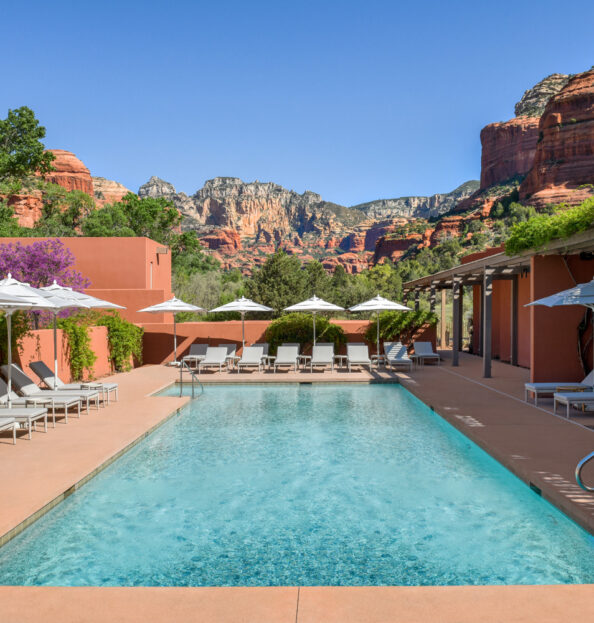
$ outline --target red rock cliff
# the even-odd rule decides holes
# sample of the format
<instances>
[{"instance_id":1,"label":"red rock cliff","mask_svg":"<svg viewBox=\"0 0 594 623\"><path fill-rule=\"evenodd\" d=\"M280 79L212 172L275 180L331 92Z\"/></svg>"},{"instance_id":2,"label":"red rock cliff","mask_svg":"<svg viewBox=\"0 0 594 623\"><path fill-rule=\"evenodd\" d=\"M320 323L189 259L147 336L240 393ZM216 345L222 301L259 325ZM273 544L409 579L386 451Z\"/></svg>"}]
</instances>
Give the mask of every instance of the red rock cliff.
<instances>
[{"instance_id":1,"label":"red rock cliff","mask_svg":"<svg viewBox=\"0 0 594 623\"><path fill-rule=\"evenodd\" d=\"M533 164L538 137L538 131L539 118L526 117L512 119L506 122L490 124L483 128L480 135L482 148L480 189L484 189L518 175L524 175L529 171Z\"/></svg>"},{"instance_id":2,"label":"red rock cliff","mask_svg":"<svg viewBox=\"0 0 594 623\"><path fill-rule=\"evenodd\" d=\"M560 92L549 101L541 118L539 127L540 137L537 145L533 167L520 187L520 199L537 207L552 203L566 202L572 204L579 203L592 194L592 188L578 188L582 185L594 183L594 70L575 75Z\"/></svg>"},{"instance_id":3,"label":"red rock cliff","mask_svg":"<svg viewBox=\"0 0 594 623\"><path fill-rule=\"evenodd\" d=\"M49 151L55 156L55 160L51 163L55 170L45 176L46 181L63 186L67 191L76 190L80 190L93 197L94 194L93 183L89 170L73 153L65 150L54 149Z\"/></svg>"}]
</instances>

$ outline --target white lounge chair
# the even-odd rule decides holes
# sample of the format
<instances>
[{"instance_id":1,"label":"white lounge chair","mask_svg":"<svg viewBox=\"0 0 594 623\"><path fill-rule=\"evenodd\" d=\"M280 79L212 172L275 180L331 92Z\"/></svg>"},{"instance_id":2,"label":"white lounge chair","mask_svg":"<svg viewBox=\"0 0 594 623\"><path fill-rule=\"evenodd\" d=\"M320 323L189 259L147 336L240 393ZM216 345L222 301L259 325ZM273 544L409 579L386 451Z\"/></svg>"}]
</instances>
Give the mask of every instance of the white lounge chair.
<instances>
[{"instance_id":1,"label":"white lounge chair","mask_svg":"<svg viewBox=\"0 0 594 623\"><path fill-rule=\"evenodd\" d=\"M227 358L228 364L232 369L235 364L240 358L236 353L236 348L237 348L235 344L223 343L216 346L226 348L227 352Z\"/></svg>"},{"instance_id":2,"label":"white lounge chair","mask_svg":"<svg viewBox=\"0 0 594 623\"><path fill-rule=\"evenodd\" d=\"M406 347L400 343L388 343L384 345L386 363L390 368L395 367L405 367L412 371L413 361L409 356Z\"/></svg>"},{"instance_id":3,"label":"white lounge chair","mask_svg":"<svg viewBox=\"0 0 594 623\"><path fill-rule=\"evenodd\" d=\"M182 361L188 365L188 367L192 367L192 363L195 369L200 361L204 360L208 348L208 344L192 344L190 347L189 353L182 358Z\"/></svg>"},{"instance_id":4,"label":"white lounge chair","mask_svg":"<svg viewBox=\"0 0 594 623\"><path fill-rule=\"evenodd\" d=\"M68 409L76 406L79 419L81 412L81 405L83 401L87 403L87 412L88 410L88 402L92 397L97 399L98 404L99 391L89 392L84 395L80 392L74 392L42 390L16 365L12 363L12 385L24 398L33 399L39 404L51 404L53 410L60 408L64 410L66 423L68 419ZM0 369L4 378L7 379L8 365L4 364ZM55 413L54 415L54 428L55 426Z\"/></svg>"},{"instance_id":5,"label":"white lounge chair","mask_svg":"<svg viewBox=\"0 0 594 623\"><path fill-rule=\"evenodd\" d=\"M310 372L313 372L313 367L325 367L330 366L332 373L334 370L334 343L317 343L312 350L312 355L309 360Z\"/></svg>"},{"instance_id":6,"label":"white lounge chair","mask_svg":"<svg viewBox=\"0 0 594 623\"><path fill-rule=\"evenodd\" d=\"M570 408L572 405L585 406L594 404L594 391L573 392L569 391L570 392L560 392L554 394L554 413L557 413L557 404L566 405L566 417L569 418L570 412Z\"/></svg>"},{"instance_id":7,"label":"white lounge chair","mask_svg":"<svg viewBox=\"0 0 594 623\"><path fill-rule=\"evenodd\" d=\"M0 416L0 431L8 430L12 429L13 433L13 445L16 444L16 430L17 424L14 417Z\"/></svg>"},{"instance_id":8,"label":"white lounge chair","mask_svg":"<svg viewBox=\"0 0 594 623\"><path fill-rule=\"evenodd\" d=\"M352 366L358 365L362 367L364 366L368 366L371 372L372 362L369 356L369 350L367 345L356 343L349 343L347 346L347 361L348 371L352 372Z\"/></svg>"},{"instance_id":9,"label":"white lounge chair","mask_svg":"<svg viewBox=\"0 0 594 623\"><path fill-rule=\"evenodd\" d=\"M224 367L228 369L227 356L227 348L223 346L224 347L208 347L205 358L198 363L198 370L199 374L204 368L209 368L218 367L221 373Z\"/></svg>"},{"instance_id":10,"label":"white lounge chair","mask_svg":"<svg viewBox=\"0 0 594 623\"><path fill-rule=\"evenodd\" d=\"M237 372L239 373L242 367L244 368L249 367L257 367L260 372L263 366L263 346L248 346L243 349L241 358L237 364Z\"/></svg>"},{"instance_id":11,"label":"white lounge chair","mask_svg":"<svg viewBox=\"0 0 594 623\"><path fill-rule=\"evenodd\" d=\"M295 372L297 371L299 358L299 349L298 345L287 346L287 345L278 346L276 357L274 361L274 371L275 373L278 367L293 367Z\"/></svg>"},{"instance_id":12,"label":"white lounge chair","mask_svg":"<svg viewBox=\"0 0 594 623\"><path fill-rule=\"evenodd\" d=\"M538 407L538 397L544 395L552 395L556 393L589 390L594 391L594 369L580 382L551 382L529 383L525 383L525 401L528 402L530 393L534 396L534 404Z\"/></svg>"},{"instance_id":13,"label":"white lounge chair","mask_svg":"<svg viewBox=\"0 0 594 623\"><path fill-rule=\"evenodd\" d=\"M109 404L109 397L111 392L115 392L115 400L118 401L118 383L93 381L77 383L64 383L59 377L55 376L52 370L42 361L29 363L29 366L38 377L46 386L50 390L70 391L89 390L99 391L101 399L104 404Z\"/></svg>"},{"instance_id":14,"label":"white lounge chair","mask_svg":"<svg viewBox=\"0 0 594 623\"><path fill-rule=\"evenodd\" d=\"M420 342L413 342L414 354L410 357L423 364L427 361L436 361L439 366L440 364L440 355L434 352L431 342L426 342L422 341Z\"/></svg>"},{"instance_id":15,"label":"white lounge chair","mask_svg":"<svg viewBox=\"0 0 594 623\"><path fill-rule=\"evenodd\" d=\"M44 419L44 431L47 432L47 408L41 408L39 403L46 404L51 404L48 399L39 400L22 398L11 392L11 406L8 408L8 388L4 380L0 379L0 417L11 417L21 426L27 425L28 429L28 438L31 439L32 435L32 427L36 430L37 420ZM55 426L55 411L54 413L54 428Z\"/></svg>"},{"instance_id":16,"label":"white lounge chair","mask_svg":"<svg viewBox=\"0 0 594 623\"><path fill-rule=\"evenodd\" d=\"M264 368L268 366L270 364L269 349L269 344L267 343L256 343L251 346L260 347L263 349L262 360L262 364Z\"/></svg>"}]
</instances>

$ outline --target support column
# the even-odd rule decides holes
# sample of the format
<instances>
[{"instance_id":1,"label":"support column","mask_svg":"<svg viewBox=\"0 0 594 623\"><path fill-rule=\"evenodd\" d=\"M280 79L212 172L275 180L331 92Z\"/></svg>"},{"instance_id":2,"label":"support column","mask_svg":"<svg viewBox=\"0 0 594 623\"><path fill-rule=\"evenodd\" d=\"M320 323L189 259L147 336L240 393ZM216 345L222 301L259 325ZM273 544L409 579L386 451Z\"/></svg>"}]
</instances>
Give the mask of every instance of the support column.
<instances>
[{"instance_id":1,"label":"support column","mask_svg":"<svg viewBox=\"0 0 594 623\"><path fill-rule=\"evenodd\" d=\"M464 331L464 287L461 283L460 287L459 298L459 333L458 350L462 352L462 347Z\"/></svg>"},{"instance_id":2,"label":"support column","mask_svg":"<svg viewBox=\"0 0 594 623\"><path fill-rule=\"evenodd\" d=\"M473 321L475 325L475 329L478 333L478 341L477 339L478 349L477 354L482 357L483 349L483 333L484 335L483 326L483 283L477 286L479 288L480 296L479 295L480 304L478 312L478 317L473 317Z\"/></svg>"},{"instance_id":3,"label":"support column","mask_svg":"<svg viewBox=\"0 0 594 623\"><path fill-rule=\"evenodd\" d=\"M419 311L420 303L420 291L417 287L417 289L415 289L414 298L414 309L415 311Z\"/></svg>"},{"instance_id":4,"label":"support column","mask_svg":"<svg viewBox=\"0 0 594 623\"><path fill-rule=\"evenodd\" d=\"M441 298L440 331L440 341L441 349L445 349L447 347L446 340L446 309L447 295L447 291L445 288L441 290Z\"/></svg>"},{"instance_id":5,"label":"support column","mask_svg":"<svg viewBox=\"0 0 594 623\"><path fill-rule=\"evenodd\" d=\"M430 291L430 310L433 314L435 312L436 296L436 291L435 284L431 282Z\"/></svg>"},{"instance_id":6,"label":"support column","mask_svg":"<svg viewBox=\"0 0 594 623\"><path fill-rule=\"evenodd\" d=\"M510 324L510 338L511 342L510 347L510 361L511 365L518 366L518 314L519 292L519 278L517 274L512 276L511 289L511 307L510 311L511 315Z\"/></svg>"},{"instance_id":7,"label":"support column","mask_svg":"<svg viewBox=\"0 0 594 623\"><path fill-rule=\"evenodd\" d=\"M406 291L403 291L403 303L406 307L408 304L408 294L409 294L408 290L404 290Z\"/></svg>"},{"instance_id":8,"label":"support column","mask_svg":"<svg viewBox=\"0 0 594 623\"><path fill-rule=\"evenodd\" d=\"M493 269L486 267L484 271L483 280L483 308L482 312L483 316L483 378L491 378L492 342L492 309Z\"/></svg>"},{"instance_id":9,"label":"support column","mask_svg":"<svg viewBox=\"0 0 594 623\"><path fill-rule=\"evenodd\" d=\"M459 278L454 278L453 283L453 338L452 365L456 368L459 364L459 355L460 333L460 293L461 287Z\"/></svg>"}]
</instances>

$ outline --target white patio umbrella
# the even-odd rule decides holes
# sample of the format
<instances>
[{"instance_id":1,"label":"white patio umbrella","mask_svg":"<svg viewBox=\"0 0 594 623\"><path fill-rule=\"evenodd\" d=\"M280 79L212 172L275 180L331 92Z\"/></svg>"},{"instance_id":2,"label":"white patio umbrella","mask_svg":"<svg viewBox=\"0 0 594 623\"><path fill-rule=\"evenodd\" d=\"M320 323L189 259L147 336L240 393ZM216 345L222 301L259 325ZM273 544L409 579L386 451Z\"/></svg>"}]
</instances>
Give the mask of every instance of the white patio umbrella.
<instances>
[{"instance_id":1,"label":"white patio umbrella","mask_svg":"<svg viewBox=\"0 0 594 623\"><path fill-rule=\"evenodd\" d=\"M411 311L411 308L396 302L391 301L379 295L369 300L349 308L349 312L377 312L377 333L376 344L378 358L380 355L380 350L379 346L380 340L380 315L381 311Z\"/></svg>"},{"instance_id":2,"label":"white patio umbrella","mask_svg":"<svg viewBox=\"0 0 594 623\"><path fill-rule=\"evenodd\" d=\"M594 366L594 278L592 281L580 284L568 289L532 302L524 306L532 306L541 305L549 307L575 305L579 305L584 306L592 310L593 350L593 368Z\"/></svg>"},{"instance_id":3,"label":"white patio umbrella","mask_svg":"<svg viewBox=\"0 0 594 623\"><path fill-rule=\"evenodd\" d=\"M22 310L40 310L47 309L52 310L56 308L56 305L45 297L40 289L34 288L27 284L12 278L9 272L7 278L0 280L0 297L14 297L18 302L12 303L8 302L0 306L6 314L8 341L7 352L8 374L7 382L8 390L8 406L11 407L12 375L12 357L11 328L12 316L15 311Z\"/></svg>"},{"instance_id":4,"label":"white patio umbrella","mask_svg":"<svg viewBox=\"0 0 594 623\"><path fill-rule=\"evenodd\" d=\"M242 296L242 297L231 302L210 310L209 313L222 312L238 312L241 314L242 324L242 346L245 347L245 314L249 312L266 312L273 311L273 309L255 302Z\"/></svg>"},{"instance_id":5,"label":"white patio umbrella","mask_svg":"<svg viewBox=\"0 0 594 623\"><path fill-rule=\"evenodd\" d=\"M321 299L314 295L314 296L309 299L288 307L284 309L284 311L297 312L301 311L304 312L311 312L313 316L313 345L316 346L316 313L323 312L344 311L344 308Z\"/></svg>"},{"instance_id":6,"label":"white patio umbrella","mask_svg":"<svg viewBox=\"0 0 594 623\"><path fill-rule=\"evenodd\" d=\"M52 310L53 314L54 350L54 389L57 389L58 366L57 349L57 316L60 311L70 308L79 308L86 309L95 308L118 309L125 309L124 307L74 290L70 287L59 285L55 279L52 285L39 288L49 300L55 303L56 308Z\"/></svg>"},{"instance_id":7,"label":"white patio umbrella","mask_svg":"<svg viewBox=\"0 0 594 623\"><path fill-rule=\"evenodd\" d=\"M156 313L173 313L174 341L174 363L177 363L177 345L176 322L176 313L181 312L199 312L206 311L202 308L188 303L174 297L164 302L138 310L139 312Z\"/></svg>"}]
</instances>

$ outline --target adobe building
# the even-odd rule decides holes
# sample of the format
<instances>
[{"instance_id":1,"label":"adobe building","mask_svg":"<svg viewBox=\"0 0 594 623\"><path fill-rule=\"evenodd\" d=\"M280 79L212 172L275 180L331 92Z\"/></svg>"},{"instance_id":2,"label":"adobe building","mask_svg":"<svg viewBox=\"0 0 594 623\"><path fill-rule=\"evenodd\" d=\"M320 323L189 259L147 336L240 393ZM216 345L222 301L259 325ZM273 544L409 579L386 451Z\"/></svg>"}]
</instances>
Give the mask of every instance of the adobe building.
<instances>
[{"instance_id":1,"label":"adobe building","mask_svg":"<svg viewBox=\"0 0 594 623\"><path fill-rule=\"evenodd\" d=\"M89 294L126 307L120 314L131 322L142 323L147 321L147 315L136 313L139 309L162 302L172 297L171 286L171 254L168 247L145 237L111 237L107 238L79 237L59 237L58 239L71 251L75 258L74 268L90 281L92 285L85 291ZM40 240L57 239L55 238L30 238L0 238L0 244L19 242L26 247ZM172 323L172 314L153 314L150 320L156 323Z\"/></svg>"},{"instance_id":2,"label":"adobe building","mask_svg":"<svg viewBox=\"0 0 594 623\"><path fill-rule=\"evenodd\" d=\"M445 294L450 292L453 315L453 343L452 364L457 367L462 343L463 291L472 288L472 317L473 323L472 352L483 358L483 377L491 377L491 362L493 358L530 369L530 377L533 382L581 380L592 368L592 314L583 306L546 307L542 306L525 307L528 303L594 279L594 228L566 239L553 241L541 249L528 251L515 256L507 256L501 247L467 256L459 266L405 283L404 290L408 297L413 296L418 309L420 292L429 292L431 309L435 309L437 291L442 291L442 318L444 313Z\"/></svg>"}]
</instances>

